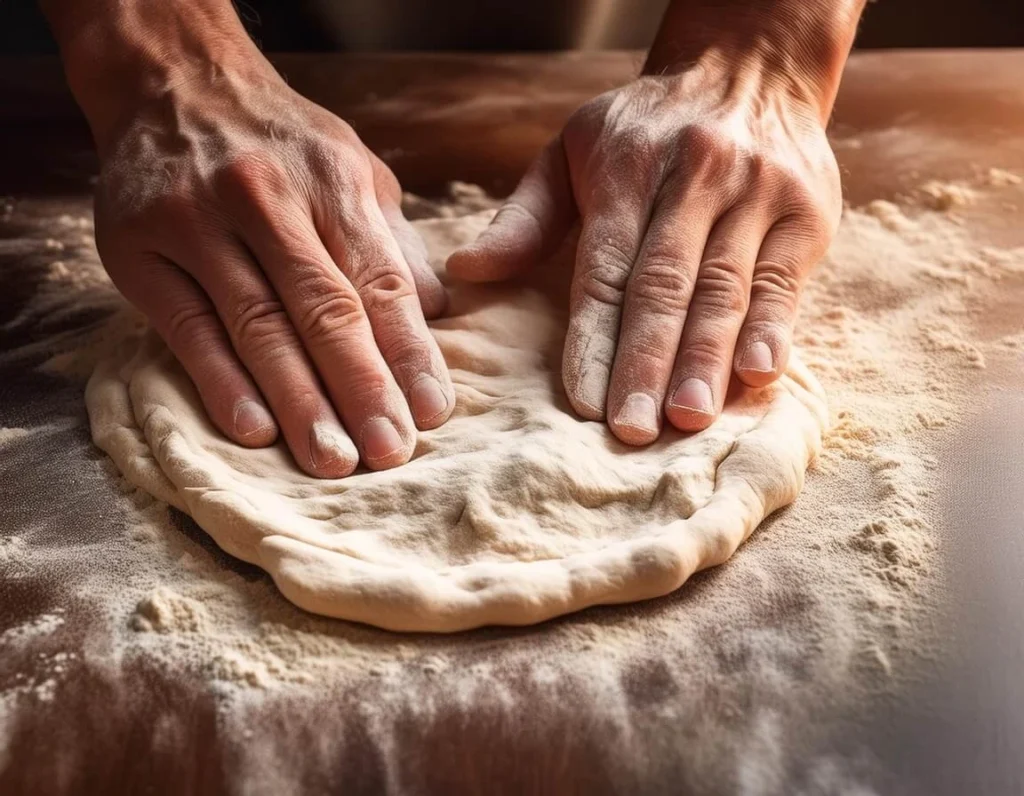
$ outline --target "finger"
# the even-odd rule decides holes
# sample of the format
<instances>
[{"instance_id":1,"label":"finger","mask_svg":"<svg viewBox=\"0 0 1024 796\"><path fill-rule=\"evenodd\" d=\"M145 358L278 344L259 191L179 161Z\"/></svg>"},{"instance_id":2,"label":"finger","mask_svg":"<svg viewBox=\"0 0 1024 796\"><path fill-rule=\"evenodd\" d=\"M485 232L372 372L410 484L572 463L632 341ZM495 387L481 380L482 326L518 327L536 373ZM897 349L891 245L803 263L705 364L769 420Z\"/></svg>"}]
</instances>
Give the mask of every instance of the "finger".
<instances>
[{"instance_id":1,"label":"finger","mask_svg":"<svg viewBox=\"0 0 1024 796\"><path fill-rule=\"evenodd\" d=\"M798 218L791 218L772 225L762 242L753 273L750 292L750 305L737 341L734 368L739 379L749 386L758 387L766 385L777 379L787 367L798 303L803 284L811 268L823 254L827 235L817 228L813 222Z\"/></svg>"},{"instance_id":2,"label":"finger","mask_svg":"<svg viewBox=\"0 0 1024 796\"><path fill-rule=\"evenodd\" d=\"M359 296L324 248L312 216L311 200L296 193L286 174L276 169L252 169L244 162L223 172L218 187L225 206L230 207L244 243L277 294L302 347L312 361L343 424L356 443L363 463L376 470L408 462L415 444L415 427L405 400L380 353ZM365 200L377 203L371 191L368 198L355 191L331 190L331 196L316 195L316 204L335 209L333 224ZM320 192L327 186L341 187L342 168L334 163L329 172L319 159L316 166L325 177L313 186ZM373 185L369 167L360 176L365 186Z\"/></svg>"},{"instance_id":3,"label":"finger","mask_svg":"<svg viewBox=\"0 0 1024 796\"><path fill-rule=\"evenodd\" d=\"M374 470L403 464L410 458L415 440L415 428L406 403L377 347L371 328L356 290L331 260L303 211L293 210L292 223L272 228L269 223L246 227L246 239L260 265L278 294L304 348L312 359L332 401L356 443L363 461Z\"/></svg>"},{"instance_id":4,"label":"finger","mask_svg":"<svg viewBox=\"0 0 1024 796\"><path fill-rule=\"evenodd\" d=\"M712 222L712 206L691 192L689 184L665 190L659 200L659 208L652 219L627 286L617 350L609 388L608 413L610 427L619 439L629 444L647 444L656 439L661 429L664 400L691 299L702 251Z\"/></svg>"},{"instance_id":5,"label":"finger","mask_svg":"<svg viewBox=\"0 0 1024 796\"><path fill-rule=\"evenodd\" d=\"M429 262L426 247L421 237L407 220L401 209L402 195L401 186L391 169L378 157L367 150L367 155L372 168L373 182L379 206L412 274L424 316L428 319L439 317L447 307L447 294Z\"/></svg>"},{"instance_id":6,"label":"finger","mask_svg":"<svg viewBox=\"0 0 1024 796\"><path fill-rule=\"evenodd\" d=\"M447 305L447 294L429 262L426 247L420 235L405 217L398 205L386 200L381 200L380 207L392 235L400 249L413 279L424 318L433 319L442 315Z\"/></svg>"},{"instance_id":7,"label":"finger","mask_svg":"<svg viewBox=\"0 0 1024 796\"><path fill-rule=\"evenodd\" d=\"M337 478L350 474L358 463L358 452L336 415L278 297L248 252L236 240L207 233L197 240L190 253L178 256L209 297L229 335L232 346L262 391L281 427L290 450L301 469L316 477Z\"/></svg>"},{"instance_id":8,"label":"finger","mask_svg":"<svg viewBox=\"0 0 1024 796\"><path fill-rule=\"evenodd\" d=\"M413 277L376 203L369 202L351 210L340 224L329 225L321 233L331 257L349 277L365 310L379 351L405 396L418 428L427 429L439 426L450 416L455 404L454 389L440 350L426 324L417 297Z\"/></svg>"},{"instance_id":9,"label":"finger","mask_svg":"<svg viewBox=\"0 0 1024 796\"><path fill-rule=\"evenodd\" d=\"M697 274L679 349L676 357L665 407L667 419L682 431L696 431L708 427L721 412L730 379L736 340L748 307L751 275L766 224L752 202L729 212L716 223L708 238Z\"/></svg>"},{"instance_id":10,"label":"finger","mask_svg":"<svg viewBox=\"0 0 1024 796\"><path fill-rule=\"evenodd\" d=\"M596 193L586 209L577 247L576 261L570 297L570 314L563 355L562 376L568 399L576 412L587 419L601 420L605 417L608 387L614 360L626 287L650 217L650 204L654 191L633 191L627 182L611 191L605 190Z\"/></svg>"},{"instance_id":11,"label":"finger","mask_svg":"<svg viewBox=\"0 0 1024 796\"><path fill-rule=\"evenodd\" d=\"M145 275L145 283L121 288L125 295L143 311L190 377L211 420L229 439L248 447L261 447L274 443L279 430L257 388L232 349L229 338L211 303L199 285L186 273L160 254L151 253L135 264L137 273Z\"/></svg>"},{"instance_id":12,"label":"finger","mask_svg":"<svg viewBox=\"0 0 1024 796\"><path fill-rule=\"evenodd\" d=\"M555 252L564 239L576 217L576 209L562 140L560 135L545 148L501 208L489 226L476 241L453 253L447 261L447 271L458 278L476 282L498 281L509 278L543 261Z\"/></svg>"}]
</instances>

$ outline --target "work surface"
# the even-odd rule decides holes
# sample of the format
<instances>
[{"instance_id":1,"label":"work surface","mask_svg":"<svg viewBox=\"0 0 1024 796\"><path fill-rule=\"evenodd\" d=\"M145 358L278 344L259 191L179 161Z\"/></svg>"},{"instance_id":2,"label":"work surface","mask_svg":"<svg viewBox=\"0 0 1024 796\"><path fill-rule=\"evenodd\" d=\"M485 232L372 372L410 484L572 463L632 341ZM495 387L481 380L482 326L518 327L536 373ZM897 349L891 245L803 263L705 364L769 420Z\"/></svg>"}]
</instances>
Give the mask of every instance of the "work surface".
<instances>
[{"instance_id":1,"label":"work surface","mask_svg":"<svg viewBox=\"0 0 1024 796\"><path fill-rule=\"evenodd\" d=\"M100 551L127 533L108 471L89 441L79 381L44 365L60 350L61 335L93 325L110 307L51 317L35 304L55 255L46 239L70 252L89 245L88 190L96 165L53 62L0 62L0 190L7 194L0 222L0 427L30 431L0 445L0 793L322 792L651 793L1017 793L1024 785L1024 692L1016 675L1024 664L1024 549L1021 465L1024 376L1019 363L976 370L976 412L935 432L935 458L945 485L933 499L942 520L943 588L972 609L966 614L940 606L921 618L941 645L885 659L887 682L856 703L820 697L828 672L798 664L835 639L804 637L785 676L791 689L773 692L742 682L745 666L721 659L718 679L681 682L640 654L606 695L527 657L582 628L651 627L664 634L695 592L712 592L723 580L713 572L684 587L679 595L634 608L602 608L536 629L467 633L460 656L425 639L346 629L354 651L401 645L406 690L417 699L382 733L373 700L395 700L393 671L378 671L347 693L305 682L299 698L285 685L257 683L241 696L221 678L148 664L101 636L87 596L75 592L84 570L123 567L130 558L86 558L70 569L59 547L93 542ZM634 53L577 56L443 57L280 57L277 62L294 87L351 121L367 143L392 165L408 191L438 194L452 178L477 183L496 193L507 192L532 156L578 103L631 77L641 60ZM911 193L927 180L971 182L994 168L1024 175L1024 52L855 55L847 71L832 128L848 203L854 207ZM976 236L995 247L1024 246L1024 209L1006 200L964 217ZM228 561L187 518L172 516L163 531L182 538L182 550L237 572L240 581L262 589L264 575ZM1010 278L982 314L991 329L1020 333L1024 285ZM55 566L18 571L18 546L27 540L53 546ZM476 691L456 675L493 665L487 680L500 694ZM597 644L587 648L580 672L598 672L614 655ZM267 615L287 625L286 608L273 604ZM766 612L765 625L784 621Z\"/></svg>"}]
</instances>

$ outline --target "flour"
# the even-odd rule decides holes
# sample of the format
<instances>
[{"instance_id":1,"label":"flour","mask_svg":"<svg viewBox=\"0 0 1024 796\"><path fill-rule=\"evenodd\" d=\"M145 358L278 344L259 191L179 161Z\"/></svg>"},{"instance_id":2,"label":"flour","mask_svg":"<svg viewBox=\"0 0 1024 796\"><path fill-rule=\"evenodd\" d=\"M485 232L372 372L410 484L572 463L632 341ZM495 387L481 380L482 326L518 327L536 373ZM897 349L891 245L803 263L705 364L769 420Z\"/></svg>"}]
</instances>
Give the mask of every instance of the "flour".
<instances>
[{"instance_id":1,"label":"flour","mask_svg":"<svg viewBox=\"0 0 1024 796\"><path fill-rule=\"evenodd\" d=\"M180 595L172 590L165 588L159 588L139 602L131 618L131 625L133 629L144 632L177 633L198 633L205 632L208 626L207 611L201 603Z\"/></svg>"},{"instance_id":2,"label":"flour","mask_svg":"<svg viewBox=\"0 0 1024 796\"><path fill-rule=\"evenodd\" d=\"M1024 200L1020 182L984 174L968 184L973 202L941 209L923 195L847 208L838 237L806 289L795 341L829 393L833 424L799 501L767 521L729 564L694 579L675 595L629 608L600 609L524 631L485 630L448 638L397 637L362 626L312 617L287 604L259 571L221 555L190 522L127 484L103 456L85 464L84 476L109 492L118 514L108 522L124 531L87 546L52 546L32 526L0 539L0 579L63 565L83 574L42 613L78 606L91 618L93 643L87 648L50 649L68 624L26 638L25 651L48 656L39 671L23 662L20 676L0 682L0 749L13 717L59 698L68 667L90 667L117 675L139 665L168 678L189 677L218 693L223 729L247 740L233 776L252 793L283 792L288 762L297 756L327 765L328 751L297 730L261 719L260 707L282 703L292 712L316 715L317 733L359 737L381 760L383 784L402 792L404 738L413 726L449 739L436 754L485 754L493 735L459 733L461 726L523 727L523 716L540 738L559 732L582 738L596 726L626 759L653 761L645 726L664 727L665 758L687 759L686 784L705 783L710 793L738 789L738 778L769 783L788 765L806 766L807 793L858 791L844 764L807 754L821 728L808 714L812 704L840 712L914 678L920 656L931 655L930 619L942 595L943 517L935 498L939 475L936 450L969 420L980 399L974 388L982 364L989 375L1020 361L1024 338L1019 312L988 337L979 335L979 312L1024 277L1024 250L983 245L975 227L987 207ZM49 372L81 380L139 318L123 310L111 329L100 325L55 345ZM39 247L39 254L91 272L100 283L99 263L75 236L88 232L77 221L44 233L67 245L64 251ZM47 309L124 306L99 287L86 286L75 296L46 295ZM626 793L631 789L613 766L600 773Z\"/></svg>"},{"instance_id":3,"label":"flour","mask_svg":"<svg viewBox=\"0 0 1024 796\"><path fill-rule=\"evenodd\" d=\"M985 181L988 186L997 187L1015 186L1022 184L1022 177L1012 172L998 168L990 168L986 173Z\"/></svg>"},{"instance_id":4,"label":"flour","mask_svg":"<svg viewBox=\"0 0 1024 796\"><path fill-rule=\"evenodd\" d=\"M64 617L57 613L40 615L25 623L9 629L0 634L0 648L9 645L13 646L23 644L29 640L42 636L50 635L65 623Z\"/></svg>"},{"instance_id":5,"label":"flour","mask_svg":"<svg viewBox=\"0 0 1024 796\"><path fill-rule=\"evenodd\" d=\"M0 445L17 440L30 435L33 432L29 429L21 428L12 428L0 427Z\"/></svg>"},{"instance_id":6,"label":"flour","mask_svg":"<svg viewBox=\"0 0 1024 796\"><path fill-rule=\"evenodd\" d=\"M943 211L972 204L976 201L976 192L969 187L952 183L936 181L930 181L921 186L921 191L926 199L927 204L933 209Z\"/></svg>"}]
</instances>

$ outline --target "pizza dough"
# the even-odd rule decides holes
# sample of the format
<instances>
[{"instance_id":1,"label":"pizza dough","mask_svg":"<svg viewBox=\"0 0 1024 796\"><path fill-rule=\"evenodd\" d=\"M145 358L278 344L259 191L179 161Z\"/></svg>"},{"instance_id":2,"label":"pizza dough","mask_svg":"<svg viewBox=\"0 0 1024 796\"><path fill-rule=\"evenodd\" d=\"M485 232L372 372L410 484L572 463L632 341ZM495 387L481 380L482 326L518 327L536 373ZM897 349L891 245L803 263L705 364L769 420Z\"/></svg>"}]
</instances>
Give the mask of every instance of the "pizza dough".
<instances>
[{"instance_id":1,"label":"pizza dough","mask_svg":"<svg viewBox=\"0 0 1024 796\"><path fill-rule=\"evenodd\" d=\"M766 515L796 499L806 469L818 452L828 412L820 385L795 356L787 374L774 386L758 391L735 386L722 417L707 431L688 436L668 429L655 444L638 450L619 443L603 424L580 420L569 407L559 380L569 262L563 257L523 283L497 286L452 285L450 313L431 325L452 372L458 403L452 419L440 429L422 433L412 463L384 472L359 471L346 479L323 481L304 475L293 463L283 443L264 450L246 450L223 438L207 419L188 377L153 333L126 342L124 354L98 366L85 392L93 438L132 483L188 513L226 552L266 569L286 599L312 612L404 631L451 632L484 625L527 625L594 605L642 600L675 591L694 571L725 562ZM484 214L416 222L438 270L452 248L474 238L490 217Z\"/></svg>"}]
</instances>

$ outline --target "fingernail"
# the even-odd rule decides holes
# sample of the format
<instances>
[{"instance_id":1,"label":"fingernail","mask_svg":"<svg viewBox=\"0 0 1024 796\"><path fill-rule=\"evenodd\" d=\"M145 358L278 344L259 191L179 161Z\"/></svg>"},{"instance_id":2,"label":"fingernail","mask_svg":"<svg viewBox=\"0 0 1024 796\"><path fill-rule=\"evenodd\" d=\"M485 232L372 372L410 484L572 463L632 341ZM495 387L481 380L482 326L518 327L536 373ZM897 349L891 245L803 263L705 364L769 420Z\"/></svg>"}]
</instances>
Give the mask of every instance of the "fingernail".
<instances>
[{"instance_id":1,"label":"fingernail","mask_svg":"<svg viewBox=\"0 0 1024 796\"><path fill-rule=\"evenodd\" d=\"M402 439L394 425L386 417L378 417L366 423L363 428L362 437L362 444L366 457L371 460L378 460L387 458L404 449L404 444Z\"/></svg>"},{"instance_id":2,"label":"fingernail","mask_svg":"<svg viewBox=\"0 0 1024 796\"><path fill-rule=\"evenodd\" d=\"M243 399L237 403L234 411L233 422L236 432L239 436L247 437L273 427L274 421L269 412L261 405L250 399Z\"/></svg>"},{"instance_id":3,"label":"fingernail","mask_svg":"<svg viewBox=\"0 0 1024 796\"><path fill-rule=\"evenodd\" d=\"M643 431L657 433L658 429L658 410L655 402L648 394L636 392L629 395L616 415L614 421L616 425L632 427Z\"/></svg>"},{"instance_id":4,"label":"fingernail","mask_svg":"<svg viewBox=\"0 0 1024 796\"><path fill-rule=\"evenodd\" d=\"M714 414L714 403L712 393L708 383L696 378L689 378L680 384L675 391L670 401L670 405L686 410L706 414Z\"/></svg>"},{"instance_id":5,"label":"fingernail","mask_svg":"<svg viewBox=\"0 0 1024 796\"><path fill-rule=\"evenodd\" d=\"M747 347L742 356L739 365L739 369L764 373L772 372L774 369L773 355L770 347L765 343L761 341L755 341Z\"/></svg>"},{"instance_id":6,"label":"fingernail","mask_svg":"<svg viewBox=\"0 0 1024 796\"><path fill-rule=\"evenodd\" d=\"M436 379L430 376L423 376L412 385L409 397L413 415L420 422L428 422L445 412L448 407L448 400L439 383Z\"/></svg>"},{"instance_id":7,"label":"fingernail","mask_svg":"<svg viewBox=\"0 0 1024 796\"><path fill-rule=\"evenodd\" d=\"M358 458L358 453L354 444L345 432L338 426L328 421L317 421L312 425L310 433L310 458L315 469L322 469L336 461L355 462Z\"/></svg>"}]
</instances>

